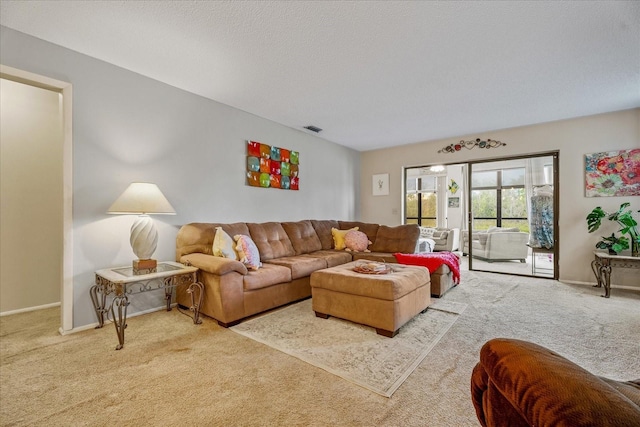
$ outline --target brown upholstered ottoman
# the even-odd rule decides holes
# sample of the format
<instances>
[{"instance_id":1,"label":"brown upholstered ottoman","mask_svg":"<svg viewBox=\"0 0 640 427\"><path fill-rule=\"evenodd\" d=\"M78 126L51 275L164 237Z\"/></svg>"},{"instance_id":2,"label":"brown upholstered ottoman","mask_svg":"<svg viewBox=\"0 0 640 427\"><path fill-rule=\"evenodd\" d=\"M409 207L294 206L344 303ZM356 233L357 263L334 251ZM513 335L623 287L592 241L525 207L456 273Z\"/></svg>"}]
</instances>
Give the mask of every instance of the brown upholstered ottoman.
<instances>
[{"instance_id":1,"label":"brown upholstered ottoman","mask_svg":"<svg viewBox=\"0 0 640 427\"><path fill-rule=\"evenodd\" d=\"M453 274L450 268L446 265L442 265L430 275L431 285L431 297L442 297L447 291L455 286L453 279ZM354 260L369 260L390 263L397 263L397 261L393 254L389 253L363 252L353 252L352 255ZM459 258L461 257L461 252L452 252Z\"/></svg>"},{"instance_id":2,"label":"brown upholstered ottoman","mask_svg":"<svg viewBox=\"0 0 640 427\"><path fill-rule=\"evenodd\" d=\"M356 261L342 265L313 272L310 279L312 295L312 307L318 317L326 318L333 316L376 328L376 333L389 337L395 336L399 328L415 316L427 309L431 302L430 277L428 268L393 264L391 273L382 275L364 274L353 271L353 268L360 262Z\"/></svg>"}]
</instances>

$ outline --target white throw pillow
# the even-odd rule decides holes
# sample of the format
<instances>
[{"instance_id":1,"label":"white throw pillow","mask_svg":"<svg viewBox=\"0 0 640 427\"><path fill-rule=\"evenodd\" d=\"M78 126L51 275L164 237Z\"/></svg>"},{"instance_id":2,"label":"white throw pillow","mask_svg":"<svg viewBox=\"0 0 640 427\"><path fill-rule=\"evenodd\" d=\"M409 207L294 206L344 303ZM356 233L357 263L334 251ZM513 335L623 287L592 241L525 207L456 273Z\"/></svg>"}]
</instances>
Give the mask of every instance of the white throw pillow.
<instances>
[{"instance_id":1,"label":"white throw pillow","mask_svg":"<svg viewBox=\"0 0 640 427\"><path fill-rule=\"evenodd\" d=\"M436 231L436 229L435 228L423 227L421 225L420 230L420 236L424 238L433 238L434 234Z\"/></svg>"}]
</instances>

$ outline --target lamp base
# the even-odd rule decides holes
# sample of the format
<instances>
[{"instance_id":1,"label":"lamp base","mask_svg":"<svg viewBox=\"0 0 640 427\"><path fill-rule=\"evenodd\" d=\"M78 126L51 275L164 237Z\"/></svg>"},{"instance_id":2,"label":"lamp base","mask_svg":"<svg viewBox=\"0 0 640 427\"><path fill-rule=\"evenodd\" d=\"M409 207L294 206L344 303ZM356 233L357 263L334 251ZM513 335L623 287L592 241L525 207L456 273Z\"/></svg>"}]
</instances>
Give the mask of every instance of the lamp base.
<instances>
[{"instance_id":1,"label":"lamp base","mask_svg":"<svg viewBox=\"0 0 640 427\"><path fill-rule=\"evenodd\" d=\"M143 259L138 259L133 261L133 271L135 275L146 274L156 272L157 265L157 261L154 259L149 259L141 260Z\"/></svg>"}]
</instances>

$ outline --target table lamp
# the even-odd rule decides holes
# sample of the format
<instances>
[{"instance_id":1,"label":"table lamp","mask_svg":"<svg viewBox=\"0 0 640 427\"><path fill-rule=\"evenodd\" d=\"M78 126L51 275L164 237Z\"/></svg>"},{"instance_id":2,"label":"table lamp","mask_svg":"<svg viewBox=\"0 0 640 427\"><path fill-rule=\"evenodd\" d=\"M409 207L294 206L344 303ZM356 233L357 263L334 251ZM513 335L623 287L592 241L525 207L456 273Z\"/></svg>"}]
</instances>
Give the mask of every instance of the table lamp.
<instances>
[{"instance_id":1,"label":"table lamp","mask_svg":"<svg viewBox=\"0 0 640 427\"><path fill-rule=\"evenodd\" d=\"M128 187L109 208L107 214L139 214L131 228L130 243L134 253L139 258L133 261L133 267L134 273L143 273L155 271L158 262L151 258L156 249L158 237L158 233L153 221L148 214L161 214L176 215L175 210L156 185L151 183L131 183Z\"/></svg>"}]
</instances>

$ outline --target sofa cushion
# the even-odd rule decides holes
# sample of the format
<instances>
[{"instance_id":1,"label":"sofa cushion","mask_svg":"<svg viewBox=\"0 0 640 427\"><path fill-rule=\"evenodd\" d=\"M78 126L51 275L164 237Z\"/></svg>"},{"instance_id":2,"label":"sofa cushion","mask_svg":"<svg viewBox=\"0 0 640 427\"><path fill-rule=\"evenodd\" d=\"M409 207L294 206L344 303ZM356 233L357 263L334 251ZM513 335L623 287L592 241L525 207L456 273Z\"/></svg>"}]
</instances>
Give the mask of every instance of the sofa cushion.
<instances>
[{"instance_id":1,"label":"sofa cushion","mask_svg":"<svg viewBox=\"0 0 640 427\"><path fill-rule=\"evenodd\" d=\"M374 252L390 252L413 253L420 234L419 226L415 224L407 224L393 227L382 225L379 226L376 238L370 248Z\"/></svg>"},{"instance_id":2,"label":"sofa cushion","mask_svg":"<svg viewBox=\"0 0 640 427\"><path fill-rule=\"evenodd\" d=\"M326 262L324 259L303 255L297 256L276 258L269 261L269 263L289 268L291 271L291 277L293 280L310 276L314 271L326 268Z\"/></svg>"},{"instance_id":3,"label":"sofa cushion","mask_svg":"<svg viewBox=\"0 0 640 427\"><path fill-rule=\"evenodd\" d=\"M290 269L286 267L267 263L263 263L263 267L256 271L249 271L249 273L243 277L243 286L245 291L260 289L282 283L290 282L292 279Z\"/></svg>"},{"instance_id":4,"label":"sofa cushion","mask_svg":"<svg viewBox=\"0 0 640 427\"><path fill-rule=\"evenodd\" d=\"M253 270L258 270L261 265L260 259L260 255L258 249L253 241L249 236L245 235L235 235L233 239L237 242L236 249L239 257L239 261L243 263L248 269Z\"/></svg>"},{"instance_id":5,"label":"sofa cushion","mask_svg":"<svg viewBox=\"0 0 640 427\"><path fill-rule=\"evenodd\" d=\"M312 257L320 258L326 261L326 266L330 268L339 265L347 263L352 261L352 256L350 252L343 251L329 250L321 250L305 255Z\"/></svg>"},{"instance_id":6,"label":"sofa cushion","mask_svg":"<svg viewBox=\"0 0 640 427\"><path fill-rule=\"evenodd\" d=\"M295 255L295 251L287 234L281 224L276 222L270 222L266 223L251 223L247 224L251 237L256 244L260 253L261 261L267 261L276 258Z\"/></svg>"},{"instance_id":7,"label":"sofa cushion","mask_svg":"<svg viewBox=\"0 0 640 427\"><path fill-rule=\"evenodd\" d=\"M333 238L331 232L331 228L339 228L338 221L332 220L311 220L311 223L316 232L321 243L321 250L329 250L333 248Z\"/></svg>"},{"instance_id":8,"label":"sofa cushion","mask_svg":"<svg viewBox=\"0 0 640 427\"><path fill-rule=\"evenodd\" d=\"M322 246L321 242L310 220L303 220L305 221L291 222L283 222L282 226L287 234L295 251L295 255L299 255L321 250Z\"/></svg>"},{"instance_id":9,"label":"sofa cushion","mask_svg":"<svg viewBox=\"0 0 640 427\"><path fill-rule=\"evenodd\" d=\"M221 227L216 227L216 231L213 243L212 252L214 256L227 258L234 259L238 259L238 256L235 250L235 246L234 241Z\"/></svg>"},{"instance_id":10,"label":"sofa cushion","mask_svg":"<svg viewBox=\"0 0 640 427\"><path fill-rule=\"evenodd\" d=\"M331 231L333 237L334 245L333 244L334 249L338 250L342 250L346 249L346 243L345 238L347 233L351 231L357 231L359 227L353 227L355 228L344 230L337 229L333 227Z\"/></svg>"},{"instance_id":11,"label":"sofa cushion","mask_svg":"<svg viewBox=\"0 0 640 427\"><path fill-rule=\"evenodd\" d=\"M378 262L395 263L397 262L395 258L391 252L351 252L353 261L362 260L369 260Z\"/></svg>"},{"instance_id":12,"label":"sofa cushion","mask_svg":"<svg viewBox=\"0 0 640 427\"><path fill-rule=\"evenodd\" d=\"M362 222L346 221L339 221L339 229L350 229L358 226L358 230L365 233L370 241L374 244L376 239L379 226L378 224L366 223Z\"/></svg>"}]
</instances>

